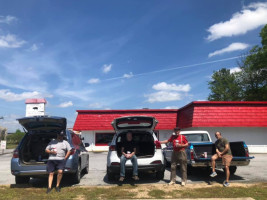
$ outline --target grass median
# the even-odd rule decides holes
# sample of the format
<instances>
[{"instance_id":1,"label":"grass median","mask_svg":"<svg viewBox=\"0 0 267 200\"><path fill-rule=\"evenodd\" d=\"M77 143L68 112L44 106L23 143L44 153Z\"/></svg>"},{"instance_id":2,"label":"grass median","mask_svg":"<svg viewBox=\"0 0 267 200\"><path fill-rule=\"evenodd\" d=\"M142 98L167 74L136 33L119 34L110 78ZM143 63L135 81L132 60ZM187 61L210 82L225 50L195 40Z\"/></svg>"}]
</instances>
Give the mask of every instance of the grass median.
<instances>
[{"instance_id":1,"label":"grass median","mask_svg":"<svg viewBox=\"0 0 267 200\"><path fill-rule=\"evenodd\" d=\"M131 186L133 185L115 186L97 186L85 187L79 186L62 188L62 192L58 193L54 190L49 194L46 194L46 188L35 188L27 186L0 186L0 200L15 200L24 199L28 200L45 199L62 199L66 200L71 199L81 200L106 199L156 199L162 199L166 198L170 199L174 198L178 199L189 198L230 198L251 197L257 200L262 200L267 199L267 183L261 183L257 184L231 184L231 187L225 188L220 185L208 185L202 184L198 185L188 184L185 188L178 185L170 186L158 184L150 185L139 185Z\"/></svg>"}]
</instances>

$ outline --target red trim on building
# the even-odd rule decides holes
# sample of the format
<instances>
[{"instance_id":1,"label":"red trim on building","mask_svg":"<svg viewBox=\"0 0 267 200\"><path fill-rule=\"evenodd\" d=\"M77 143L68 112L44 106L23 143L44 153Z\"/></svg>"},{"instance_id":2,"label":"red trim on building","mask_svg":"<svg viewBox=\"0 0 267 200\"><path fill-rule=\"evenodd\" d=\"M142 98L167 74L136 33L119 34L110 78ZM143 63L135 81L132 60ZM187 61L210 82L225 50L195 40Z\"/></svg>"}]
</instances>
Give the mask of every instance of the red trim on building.
<instances>
[{"instance_id":1,"label":"red trim on building","mask_svg":"<svg viewBox=\"0 0 267 200\"><path fill-rule=\"evenodd\" d=\"M46 104L48 102L46 100L42 98L43 99L26 99L25 104L31 104L42 103Z\"/></svg>"},{"instance_id":2,"label":"red trim on building","mask_svg":"<svg viewBox=\"0 0 267 200\"><path fill-rule=\"evenodd\" d=\"M182 128L199 127L267 127L267 102L252 101L242 102L222 102L216 101L212 102L208 101L194 101L179 109L148 109L126 110L77 110L78 114L73 129L82 131L89 130L113 130L111 123L115 118L126 116L134 116L138 115L145 116L154 116L159 122L155 129L160 130L170 130L177 126Z\"/></svg>"},{"instance_id":3,"label":"red trim on building","mask_svg":"<svg viewBox=\"0 0 267 200\"><path fill-rule=\"evenodd\" d=\"M113 126L112 128L111 123L115 118L126 116L152 116L156 118L159 122L157 126L156 127L157 130L166 130L173 129L177 124L177 109L140 109L136 110L77 110L78 113L73 129L82 131L87 130L113 130Z\"/></svg>"},{"instance_id":4,"label":"red trim on building","mask_svg":"<svg viewBox=\"0 0 267 200\"><path fill-rule=\"evenodd\" d=\"M178 126L182 128L199 127L267 127L267 102L210 102L204 101L206 102L193 102L185 106L178 111L179 118L178 119Z\"/></svg>"}]
</instances>

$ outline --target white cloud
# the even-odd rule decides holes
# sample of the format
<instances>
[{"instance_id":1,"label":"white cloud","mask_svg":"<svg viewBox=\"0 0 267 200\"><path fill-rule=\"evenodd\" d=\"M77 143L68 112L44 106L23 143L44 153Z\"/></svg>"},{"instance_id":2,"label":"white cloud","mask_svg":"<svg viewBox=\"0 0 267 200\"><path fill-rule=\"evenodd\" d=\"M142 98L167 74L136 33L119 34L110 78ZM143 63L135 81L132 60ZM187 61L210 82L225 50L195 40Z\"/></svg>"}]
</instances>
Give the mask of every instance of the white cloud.
<instances>
[{"instance_id":1,"label":"white cloud","mask_svg":"<svg viewBox=\"0 0 267 200\"><path fill-rule=\"evenodd\" d=\"M0 90L0 99L4 99L3 100L11 102L12 101L19 101L24 100L28 98L42 98L46 97L51 98L52 96L53 95L45 94L41 94L41 93L36 91L30 92L25 92L18 94L14 93L7 89L4 89Z\"/></svg>"},{"instance_id":2,"label":"white cloud","mask_svg":"<svg viewBox=\"0 0 267 200\"><path fill-rule=\"evenodd\" d=\"M31 51L35 51L39 49L39 47L35 44L33 44L30 48Z\"/></svg>"},{"instance_id":3,"label":"white cloud","mask_svg":"<svg viewBox=\"0 0 267 200\"><path fill-rule=\"evenodd\" d=\"M176 92L162 91L158 91L160 92L157 92L146 95L144 96L148 97L148 100L147 101L151 103L158 102L164 102L180 100L182 99L182 95L180 93Z\"/></svg>"},{"instance_id":4,"label":"white cloud","mask_svg":"<svg viewBox=\"0 0 267 200\"><path fill-rule=\"evenodd\" d=\"M9 24L13 22L13 21L17 21L17 18L13 16L8 15L6 16L0 16L0 23L4 23Z\"/></svg>"},{"instance_id":5,"label":"white cloud","mask_svg":"<svg viewBox=\"0 0 267 200\"><path fill-rule=\"evenodd\" d=\"M1 126L5 127L6 128L7 128L8 133L12 133L16 131L18 129L22 130L22 127L21 126L16 119L24 117L23 115L11 114L3 116L5 118L1 120Z\"/></svg>"},{"instance_id":6,"label":"white cloud","mask_svg":"<svg viewBox=\"0 0 267 200\"><path fill-rule=\"evenodd\" d=\"M212 41L219 39L223 37L230 37L245 34L249 31L253 30L267 23L267 2L261 3L252 3L247 6L243 7L241 11L233 14L232 18L229 20L224 22L220 22L209 27L207 31L210 33L207 38L207 40Z\"/></svg>"},{"instance_id":7,"label":"white cloud","mask_svg":"<svg viewBox=\"0 0 267 200\"><path fill-rule=\"evenodd\" d=\"M162 82L158 83L152 86L153 89L157 90L172 91L170 90L175 91L180 91L187 92L191 90L189 89L191 89L189 84L181 85L172 84L168 84L165 82Z\"/></svg>"},{"instance_id":8,"label":"white cloud","mask_svg":"<svg viewBox=\"0 0 267 200\"><path fill-rule=\"evenodd\" d=\"M174 84L168 84L165 82L159 82L161 83L154 84L152 87L153 89L158 91L144 96L147 97L147 101L151 103L158 102L164 102L181 100L190 90L191 89L190 84L183 84L177 85L173 83Z\"/></svg>"},{"instance_id":9,"label":"white cloud","mask_svg":"<svg viewBox=\"0 0 267 200\"><path fill-rule=\"evenodd\" d=\"M129 74L125 74L124 73L123 78L129 78L133 77L133 73L131 72Z\"/></svg>"},{"instance_id":10,"label":"white cloud","mask_svg":"<svg viewBox=\"0 0 267 200\"><path fill-rule=\"evenodd\" d=\"M89 84L95 84L100 82L100 79L96 78L92 78L87 81Z\"/></svg>"},{"instance_id":11,"label":"white cloud","mask_svg":"<svg viewBox=\"0 0 267 200\"><path fill-rule=\"evenodd\" d=\"M22 46L22 45L26 43L24 40L20 40L16 37L17 36L12 34L8 34L4 36L0 36L0 48L18 48Z\"/></svg>"},{"instance_id":12,"label":"white cloud","mask_svg":"<svg viewBox=\"0 0 267 200\"><path fill-rule=\"evenodd\" d=\"M241 68L237 67L233 67L235 68L230 68L230 72L231 74L234 73L242 71L241 70Z\"/></svg>"},{"instance_id":13,"label":"white cloud","mask_svg":"<svg viewBox=\"0 0 267 200\"><path fill-rule=\"evenodd\" d=\"M231 52L236 51L243 50L249 47L249 45L245 43L233 43L228 46L222 49L214 51L215 52L209 53L208 57L211 57L216 55L220 55L222 54Z\"/></svg>"},{"instance_id":14,"label":"white cloud","mask_svg":"<svg viewBox=\"0 0 267 200\"><path fill-rule=\"evenodd\" d=\"M113 64L106 65L108 64L104 64L102 68L103 73L107 73L111 71L112 65Z\"/></svg>"},{"instance_id":15,"label":"white cloud","mask_svg":"<svg viewBox=\"0 0 267 200\"><path fill-rule=\"evenodd\" d=\"M165 109L178 109L178 107L176 106L166 106Z\"/></svg>"},{"instance_id":16,"label":"white cloud","mask_svg":"<svg viewBox=\"0 0 267 200\"><path fill-rule=\"evenodd\" d=\"M73 106L73 105L72 101L66 101L68 102L64 102L58 105L58 107L64 108Z\"/></svg>"},{"instance_id":17,"label":"white cloud","mask_svg":"<svg viewBox=\"0 0 267 200\"><path fill-rule=\"evenodd\" d=\"M96 102L97 103L93 103L89 104L89 107L94 109L98 109L103 107L104 106L100 103Z\"/></svg>"}]
</instances>

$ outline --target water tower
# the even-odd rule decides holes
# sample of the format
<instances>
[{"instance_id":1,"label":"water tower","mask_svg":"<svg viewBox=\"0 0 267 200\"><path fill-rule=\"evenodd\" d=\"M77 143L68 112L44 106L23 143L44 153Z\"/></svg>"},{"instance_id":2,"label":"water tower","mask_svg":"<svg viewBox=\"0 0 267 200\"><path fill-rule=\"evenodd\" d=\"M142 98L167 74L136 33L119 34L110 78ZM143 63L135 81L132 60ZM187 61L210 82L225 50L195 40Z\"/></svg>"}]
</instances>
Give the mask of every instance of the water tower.
<instances>
[{"instance_id":1,"label":"water tower","mask_svg":"<svg viewBox=\"0 0 267 200\"><path fill-rule=\"evenodd\" d=\"M41 99L26 99L25 103L26 105L26 117L37 116L41 116L45 115L45 106L47 102L44 98L39 98Z\"/></svg>"}]
</instances>

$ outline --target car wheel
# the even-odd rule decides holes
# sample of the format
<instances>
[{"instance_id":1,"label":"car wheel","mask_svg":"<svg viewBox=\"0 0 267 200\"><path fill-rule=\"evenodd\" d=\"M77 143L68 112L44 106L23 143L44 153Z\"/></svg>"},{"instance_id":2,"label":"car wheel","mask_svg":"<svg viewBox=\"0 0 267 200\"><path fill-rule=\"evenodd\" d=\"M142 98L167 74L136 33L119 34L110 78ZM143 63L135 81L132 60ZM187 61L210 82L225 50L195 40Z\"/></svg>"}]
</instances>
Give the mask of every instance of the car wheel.
<instances>
[{"instance_id":1,"label":"car wheel","mask_svg":"<svg viewBox=\"0 0 267 200\"><path fill-rule=\"evenodd\" d=\"M81 165L79 162L78 167L76 172L73 176L73 182L76 184L80 183L81 175Z\"/></svg>"},{"instance_id":2,"label":"car wheel","mask_svg":"<svg viewBox=\"0 0 267 200\"><path fill-rule=\"evenodd\" d=\"M28 184L29 183L30 177L26 176L15 176L15 180L16 184Z\"/></svg>"},{"instance_id":3,"label":"car wheel","mask_svg":"<svg viewBox=\"0 0 267 200\"><path fill-rule=\"evenodd\" d=\"M89 173L89 163L84 169L84 173L87 174Z\"/></svg>"},{"instance_id":4,"label":"car wheel","mask_svg":"<svg viewBox=\"0 0 267 200\"><path fill-rule=\"evenodd\" d=\"M166 157L165 160L165 166L167 167L171 167L171 163L167 161Z\"/></svg>"},{"instance_id":5,"label":"car wheel","mask_svg":"<svg viewBox=\"0 0 267 200\"><path fill-rule=\"evenodd\" d=\"M164 172L166 171L160 171L156 172L156 177L158 180L162 180L164 177Z\"/></svg>"},{"instance_id":6,"label":"car wheel","mask_svg":"<svg viewBox=\"0 0 267 200\"><path fill-rule=\"evenodd\" d=\"M229 169L231 175L235 174L235 173L237 169L237 167L235 166L230 166ZM223 168L223 169L225 173L225 168Z\"/></svg>"},{"instance_id":7,"label":"car wheel","mask_svg":"<svg viewBox=\"0 0 267 200\"><path fill-rule=\"evenodd\" d=\"M107 167L107 177L108 181L114 181L115 179L115 174L109 171Z\"/></svg>"}]
</instances>

